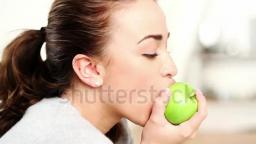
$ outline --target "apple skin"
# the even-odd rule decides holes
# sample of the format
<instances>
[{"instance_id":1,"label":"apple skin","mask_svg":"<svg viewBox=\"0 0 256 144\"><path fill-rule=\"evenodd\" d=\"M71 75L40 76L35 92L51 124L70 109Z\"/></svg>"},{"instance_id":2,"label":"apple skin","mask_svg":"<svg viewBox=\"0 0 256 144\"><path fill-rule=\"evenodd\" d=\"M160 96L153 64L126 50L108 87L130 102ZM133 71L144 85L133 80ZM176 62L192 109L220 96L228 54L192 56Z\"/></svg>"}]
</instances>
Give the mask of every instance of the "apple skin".
<instances>
[{"instance_id":1,"label":"apple skin","mask_svg":"<svg viewBox=\"0 0 256 144\"><path fill-rule=\"evenodd\" d=\"M178 125L190 119L197 111L198 107L198 103L196 98L196 94L194 88L188 84L183 82L178 82L169 87L170 93L171 91L171 96L166 106L165 112L164 114L167 120L171 123L175 125Z\"/></svg>"}]
</instances>

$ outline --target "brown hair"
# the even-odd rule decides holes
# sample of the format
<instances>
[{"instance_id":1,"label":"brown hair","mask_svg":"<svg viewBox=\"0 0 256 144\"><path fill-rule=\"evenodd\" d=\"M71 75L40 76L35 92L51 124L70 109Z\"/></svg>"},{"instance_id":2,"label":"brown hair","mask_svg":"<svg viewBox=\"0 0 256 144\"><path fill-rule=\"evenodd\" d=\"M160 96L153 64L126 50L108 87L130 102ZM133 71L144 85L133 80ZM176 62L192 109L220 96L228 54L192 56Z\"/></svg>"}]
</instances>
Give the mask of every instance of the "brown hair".
<instances>
[{"instance_id":1,"label":"brown hair","mask_svg":"<svg viewBox=\"0 0 256 144\"><path fill-rule=\"evenodd\" d=\"M28 107L46 97L59 97L71 84L74 74L72 67L72 60L76 54L84 54L90 56L101 56L103 52L102 48L107 42L109 35L109 24L112 9L116 3L124 0L55 0L49 14L48 23L47 27L40 30L29 30L24 32L13 41L5 48L0 66L0 137L10 129L16 122L20 120ZM46 42L46 48L47 58L44 62L40 56L40 51L44 42Z\"/></svg>"}]
</instances>

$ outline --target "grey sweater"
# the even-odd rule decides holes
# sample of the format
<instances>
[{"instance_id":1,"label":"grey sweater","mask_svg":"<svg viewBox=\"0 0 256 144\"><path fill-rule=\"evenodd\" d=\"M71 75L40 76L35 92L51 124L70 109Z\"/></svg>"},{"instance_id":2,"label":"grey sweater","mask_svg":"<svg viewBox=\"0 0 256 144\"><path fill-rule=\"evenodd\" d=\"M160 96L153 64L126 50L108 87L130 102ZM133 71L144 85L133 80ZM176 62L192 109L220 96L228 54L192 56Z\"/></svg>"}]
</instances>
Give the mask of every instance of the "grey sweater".
<instances>
[{"instance_id":1,"label":"grey sweater","mask_svg":"<svg viewBox=\"0 0 256 144\"><path fill-rule=\"evenodd\" d=\"M60 98L46 98L32 106L28 108L26 112L20 121L14 125L11 129L0 138L0 144L112 144L112 141L97 129L88 121L82 117L78 111L72 106L70 102L64 99ZM132 139L130 138L126 123L122 120L121 124L124 128L123 127L124 132L117 143L128 144L132 144Z\"/></svg>"}]
</instances>

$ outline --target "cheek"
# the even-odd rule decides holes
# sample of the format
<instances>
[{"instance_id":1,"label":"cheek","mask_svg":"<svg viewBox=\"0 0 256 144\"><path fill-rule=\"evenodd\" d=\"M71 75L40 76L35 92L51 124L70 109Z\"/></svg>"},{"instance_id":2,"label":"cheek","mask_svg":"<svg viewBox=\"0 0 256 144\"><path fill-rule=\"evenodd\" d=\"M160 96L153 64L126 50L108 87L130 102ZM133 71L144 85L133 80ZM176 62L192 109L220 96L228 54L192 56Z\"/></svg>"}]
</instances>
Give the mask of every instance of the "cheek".
<instances>
[{"instance_id":1,"label":"cheek","mask_svg":"<svg viewBox=\"0 0 256 144\"><path fill-rule=\"evenodd\" d=\"M127 118L131 121L139 125L144 126L150 115L153 103L154 97L158 94L160 87L159 85L160 81L159 77L158 68L148 64L142 63L138 63L140 62L134 60L126 61L119 60L119 61L111 64L107 71L106 79L105 80L107 85L110 85L115 92L115 99L121 98L121 96L119 92L123 91L122 94L123 100L126 101L121 103L117 102L113 107L123 116Z\"/></svg>"},{"instance_id":2,"label":"cheek","mask_svg":"<svg viewBox=\"0 0 256 144\"><path fill-rule=\"evenodd\" d=\"M117 91L119 90L123 90L127 93L133 93L128 95L127 94L127 98L131 98L131 99L139 101L147 98L147 101L155 96L156 96L158 90L159 92L162 87L161 84L161 78L159 72L159 68L158 67L143 63L140 63L134 60L129 60L131 61L125 61L123 64L122 61L113 64L111 69L109 69L109 73L106 77L106 80L107 84Z\"/></svg>"}]
</instances>

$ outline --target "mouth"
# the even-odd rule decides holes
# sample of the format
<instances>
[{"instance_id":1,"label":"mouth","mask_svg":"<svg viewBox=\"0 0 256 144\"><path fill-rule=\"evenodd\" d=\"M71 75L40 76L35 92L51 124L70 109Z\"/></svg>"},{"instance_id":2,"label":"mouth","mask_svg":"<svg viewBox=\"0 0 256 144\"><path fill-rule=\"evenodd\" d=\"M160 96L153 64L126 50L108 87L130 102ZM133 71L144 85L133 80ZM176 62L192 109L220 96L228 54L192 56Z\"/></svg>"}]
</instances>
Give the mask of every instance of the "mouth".
<instances>
[{"instance_id":1,"label":"mouth","mask_svg":"<svg viewBox=\"0 0 256 144\"><path fill-rule=\"evenodd\" d=\"M172 85L176 83L177 82L173 79L170 79L167 85L163 90L165 90L167 87L167 89Z\"/></svg>"},{"instance_id":2,"label":"mouth","mask_svg":"<svg viewBox=\"0 0 256 144\"><path fill-rule=\"evenodd\" d=\"M173 79L170 79L170 80L167 87L168 87L174 84L175 83L177 82Z\"/></svg>"},{"instance_id":3,"label":"mouth","mask_svg":"<svg viewBox=\"0 0 256 144\"><path fill-rule=\"evenodd\" d=\"M164 85L163 89L160 90L157 96L160 96L162 92L164 92L167 88L168 90L170 86L176 83L177 82L173 79L169 79L169 80L166 85Z\"/></svg>"}]
</instances>

